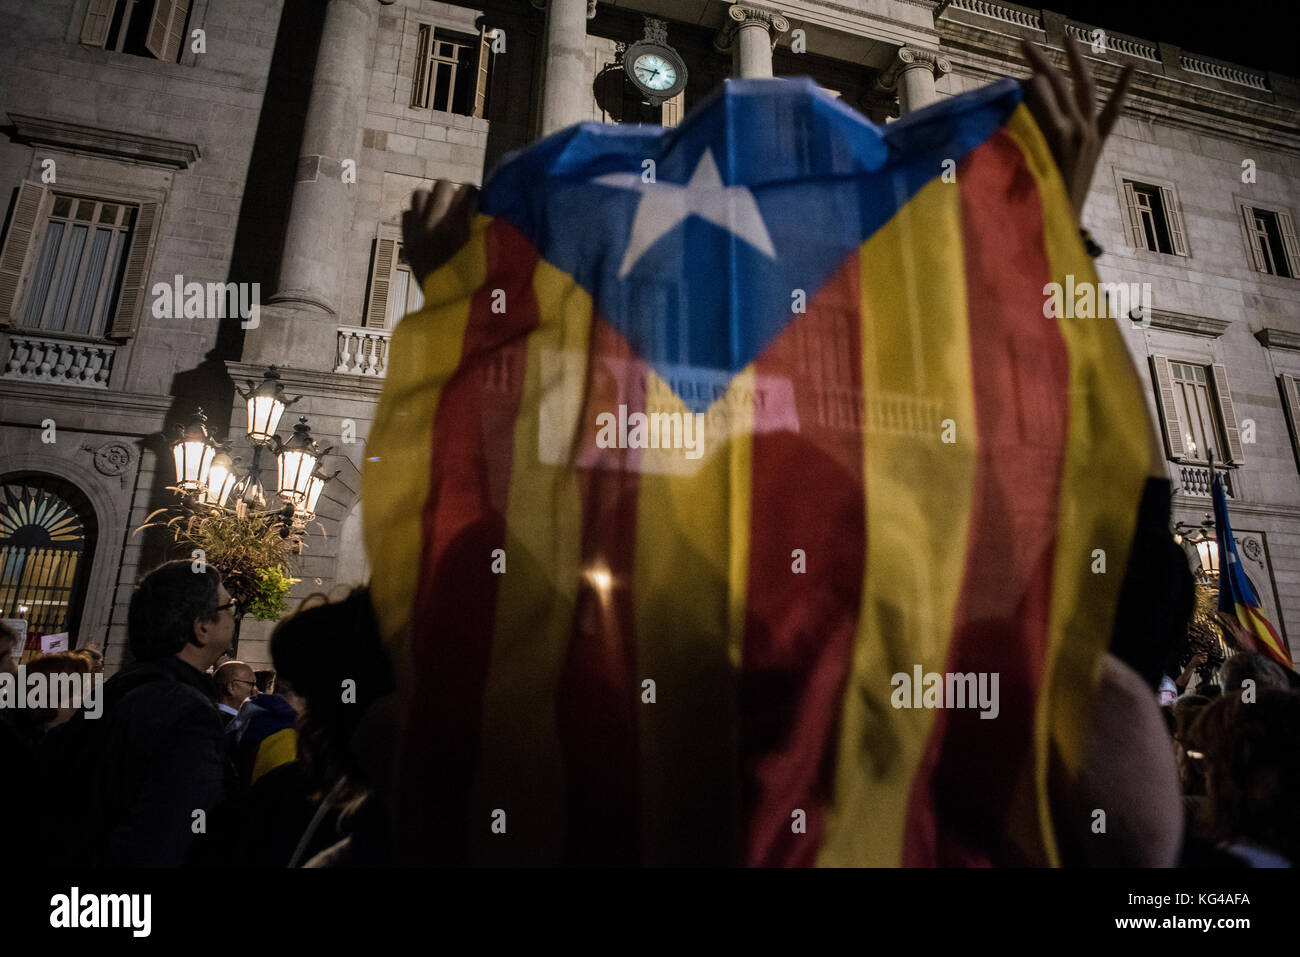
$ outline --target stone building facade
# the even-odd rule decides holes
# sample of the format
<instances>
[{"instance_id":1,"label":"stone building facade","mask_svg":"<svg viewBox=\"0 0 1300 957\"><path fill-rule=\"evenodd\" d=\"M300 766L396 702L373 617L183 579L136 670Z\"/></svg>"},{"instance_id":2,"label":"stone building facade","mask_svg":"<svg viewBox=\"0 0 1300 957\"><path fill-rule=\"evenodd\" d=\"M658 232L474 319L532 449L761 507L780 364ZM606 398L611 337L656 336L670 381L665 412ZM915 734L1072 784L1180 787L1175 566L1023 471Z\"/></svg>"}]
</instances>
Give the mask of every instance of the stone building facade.
<instances>
[{"instance_id":1,"label":"stone building facade","mask_svg":"<svg viewBox=\"0 0 1300 957\"><path fill-rule=\"evenodd\" d=\"M0 189L7 201L0 269L0 505L15 517L0 532L6 572L44 560L42 608L64 616L74 643L106 646L110 668L123 660L126 604L136 576L159 558L158 540L133 531L170 497L172 431L202 405L214 431L239 445L246 419L240 391L275 363L294 403L279 431L304 415L340 475L326 486L294 596L337 591L368 578L360 534L359 469L383 378L391 325L420 299L400 252L400 213L412 191L439 178L477 185L502 155L575 121L674 123L727 76L806 75L878 123L1006 75L1026 76L1018 39L1042 44L1059 61L1067 32L1082 40L1103 89L1130 63L1138 70L1131 101L1101 160L1083 219L1105 250L1098 264L1105 280L1139 290L1123 329L1163 432L1181 527L1191 545L1209 507L1207 447L1226 465L1240 547L1267 611L1288 636L1300 629L1300 269L1294 223L1300 212L1300 84L1291 79L1001 0L778 0L481 0L473 6L418 0L4 0L0 5ZM651 29L668 42L688 69L685 89L662 103L648 102L626 82L618 57ZM255 321L228 310L160 309L153 288L157 283L254 284L262 306ZM240 656L265 663L268 627L245 620Z\"/></svg>"}]
</instances>

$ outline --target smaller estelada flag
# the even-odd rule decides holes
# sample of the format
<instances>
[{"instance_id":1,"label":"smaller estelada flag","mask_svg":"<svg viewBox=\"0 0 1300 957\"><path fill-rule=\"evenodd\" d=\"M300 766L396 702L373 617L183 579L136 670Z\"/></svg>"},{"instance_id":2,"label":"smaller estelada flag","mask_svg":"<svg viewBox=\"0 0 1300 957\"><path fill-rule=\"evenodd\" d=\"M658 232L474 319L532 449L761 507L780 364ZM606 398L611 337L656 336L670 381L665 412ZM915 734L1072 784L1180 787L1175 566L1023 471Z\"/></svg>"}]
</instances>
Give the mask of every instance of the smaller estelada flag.
<instances>
[{"instance_id":1,"label":"smaller estelada flag","mask_svg":"<svg viewBox=\"0 0 1300 957\"><path fill-rule=\"evenodd\" d=\"M1289 668L1295 670L1288 646L1261 610L1259 599L1241 564L1231 527L1229 523L1223 486L1216 473L1213 482L1213 494L1220 569L1219 592L1219 610L1234 617L1257 646L1254 650L1267 655Z\"/></svg>"}]
</instances>

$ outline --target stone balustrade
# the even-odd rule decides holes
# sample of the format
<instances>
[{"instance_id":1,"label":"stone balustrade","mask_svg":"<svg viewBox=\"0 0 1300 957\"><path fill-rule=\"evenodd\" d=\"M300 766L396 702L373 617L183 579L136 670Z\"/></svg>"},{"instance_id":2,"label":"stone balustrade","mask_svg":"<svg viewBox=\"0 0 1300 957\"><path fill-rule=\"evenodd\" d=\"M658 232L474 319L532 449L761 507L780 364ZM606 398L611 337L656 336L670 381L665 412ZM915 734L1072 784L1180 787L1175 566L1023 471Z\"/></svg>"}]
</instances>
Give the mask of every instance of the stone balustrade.
<instances>
[{"instance_id":1,"label":"stone balustrade","mask_svg":"<svg viewBox=\"0 0 1300 957\"><path fill-rule=\"evenodd\" d=\"M338 343L335 372L361 376L384 376L386 372L389 341L392 333L387 330L360 327L340 326L338 330Z\"/></svg>"},{"instance_id":2,"label":"stone balustrade","mask_svg":"<svg viewBox=\"0 0 1300 957\"><path fill-rule=\"evenodd\" d=\"M1180 65L1185 71L1211 77L1263 91L1269 90L1266 76L1260 73L1186 54L1180 54Z\"/></svg>"},{"instance_id":3,"label":"stone balustrade","mask_svg":"<svg viewBox=\"0 0 1300 957\"><path fill-rule=\"evenodd\" d=\"M14 331L6 334L5 364L1 375L5 378L103 389L107 388L117 346L107 343L61 338L55 336Z\"/></svg>"},{"instance_id":4,"label":"stone balustrade","mask_svg":"<svg viewBox=\"0 0 1300 957\"><path fill-rule=\"evenodd\" d=\"M1212 481L1209 467L1203 466L1180 464L1179 469L1178 491L1187 496L1210 497L1212 493ZM1224 484L1225 495L1229 498L1236 498L1232 471L1215 469Z\"/></svg>"}]
</instances>

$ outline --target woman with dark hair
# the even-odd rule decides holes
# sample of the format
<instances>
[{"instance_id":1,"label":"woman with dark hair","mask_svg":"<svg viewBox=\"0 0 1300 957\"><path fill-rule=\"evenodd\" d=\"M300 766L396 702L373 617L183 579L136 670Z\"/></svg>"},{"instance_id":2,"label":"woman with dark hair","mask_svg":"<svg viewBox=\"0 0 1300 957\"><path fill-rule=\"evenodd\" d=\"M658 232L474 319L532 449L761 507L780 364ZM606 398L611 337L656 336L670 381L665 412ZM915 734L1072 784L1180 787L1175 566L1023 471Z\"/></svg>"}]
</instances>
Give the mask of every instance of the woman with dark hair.
<instances>
[{"instance_id":1,"label":"woman with dark hair","mask_svg":"<svg viewBox=\"0 0 1300 957\"><path fill-rule=\"evenodd\" d=\"M379 866L390 862L387 814L382 796L388 792L391 745L384 742L391 729L381 727L387 710L372 707L396 689L391 667L381 644L367 588L358 588L341 601L306 607L276 626L270 644L278 682L287 682L301 702L298 752L304 781L320 804L289 865L302 864L330 830L326 823L332 816L338 819L337 831L347 835L329 850L311 859L307 866Z\"/></svg>"}]
</instances>

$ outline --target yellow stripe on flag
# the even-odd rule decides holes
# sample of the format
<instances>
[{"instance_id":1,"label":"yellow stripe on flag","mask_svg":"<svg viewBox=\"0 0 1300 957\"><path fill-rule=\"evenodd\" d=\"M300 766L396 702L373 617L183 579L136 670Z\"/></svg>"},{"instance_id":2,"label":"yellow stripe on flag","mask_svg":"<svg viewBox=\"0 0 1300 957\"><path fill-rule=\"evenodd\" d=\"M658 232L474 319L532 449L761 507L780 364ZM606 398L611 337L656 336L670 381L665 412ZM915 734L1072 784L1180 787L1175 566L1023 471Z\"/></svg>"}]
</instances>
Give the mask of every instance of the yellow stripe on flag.
<instances>
[{"instance_id":1,"label":"yellow stripe on flag","mask_svg":"<svg viewBox=\"0 0 1300 957\"><path fill-rule=\"evenodd\" d=\"M367 553L371 561L371 595L383 639L398 663L407 661L411 619L420 574L423 530L420 514L413 503L425 503L429 487L433 424L442 389L460 362L473 294L487 279L485 234L492 217L477 215L467 244L448 262L424 280L425 307L403 319L394 330L389 347L386 381L367 441L362 471L363 529ZM398 666L399 683L408 669Z\"/></svg>"},{"instance_id":2,"label":"yellow stripe on flag","mask_svg":"<svg viewBox=\"0 0 1300 957\"><path fill-rule=\"evenodd\" d=\"M682 469L683 449L647 449L642 452L634 583L638 678L655 680L657 703L640 705L642 844L648 865L710 860L706 846L730 851L731 829L739 811L733 773L737 762L735 738L736 678L740 670L748 578L754 376L752 364L733 378L726 393L706 412L705 453L696 467ZM689 410L654 371L649 371L647 387L654 412L689 414ZM731 436L717 442L719 430Z\"/></svg>"},{"instance_id":3,"label":"yellow stripe on flag","mask_svg":"<svg viewBox=\"0 0 1300 957\"><path fill-rule=\"evenodd\" d=\"M1048 795L1048 761L1054 749L1068 774L1076 772L1082 761L1090 712L1100 674L1101 657L1108 645L1145 481L1149 475L1164 476L1162 460L1153 461L1155 442L1143 392L1131 358L1114 318L1056 319L1067 346L1069 362L1068 436L1063 474L1045 680L1035 721L1035 771L1041 839L1050 864L1059 864ZM1076 288L1099 281L1093 263L1083 246L1063 181L1042 135L1023 104L1013 114L1005 129L1017 142L1036 181L1042 204L1046 247L1053 280L1064 285L1071 274Z\"/></svg>"},{"instance_id":4,"label":"yellow stripe on flag","mask_svg":"<svg viewBox=\"0 0 1300 957\"><path fill-rule=\"evenodd\" d=\"M861 255L863 381L865 397L865 494L867 541L864 592L851 669L845 689L834 793L819 865L899 866L913 780L937 714L929 709L893 709L891 676L920 664L925 672L944 670L966 559L977 436L971 375L964 261L943 238L961 236L958 187L935 179L923 189L863 245ZM957 442L942 443L942 422L951 418Z\"/></svg>"}]
</instances>

